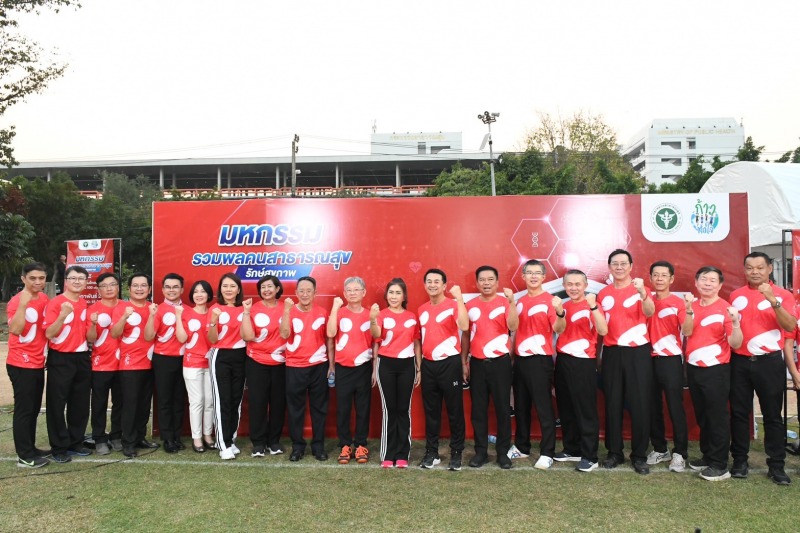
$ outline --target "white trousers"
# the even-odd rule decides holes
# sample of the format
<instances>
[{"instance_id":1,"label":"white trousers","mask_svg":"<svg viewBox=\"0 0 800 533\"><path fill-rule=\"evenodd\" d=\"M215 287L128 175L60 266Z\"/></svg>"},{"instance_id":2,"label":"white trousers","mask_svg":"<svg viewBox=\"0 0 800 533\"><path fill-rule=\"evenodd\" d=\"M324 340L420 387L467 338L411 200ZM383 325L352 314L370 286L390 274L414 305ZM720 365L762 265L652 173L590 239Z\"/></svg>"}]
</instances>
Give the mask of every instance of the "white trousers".
<instances>
[{"instance_id":1,"label":"white trousers","mask_svg":"<svg viewBox=\"0 0 800 533\"><path fill-rule=\"evenodd\" d=\"M209 368L188 368L184 367L183 372L189 403L189 408L192 439L200 439L204 435L213 435L214 408L209 371Z\"/></svg>"}]
</instances>

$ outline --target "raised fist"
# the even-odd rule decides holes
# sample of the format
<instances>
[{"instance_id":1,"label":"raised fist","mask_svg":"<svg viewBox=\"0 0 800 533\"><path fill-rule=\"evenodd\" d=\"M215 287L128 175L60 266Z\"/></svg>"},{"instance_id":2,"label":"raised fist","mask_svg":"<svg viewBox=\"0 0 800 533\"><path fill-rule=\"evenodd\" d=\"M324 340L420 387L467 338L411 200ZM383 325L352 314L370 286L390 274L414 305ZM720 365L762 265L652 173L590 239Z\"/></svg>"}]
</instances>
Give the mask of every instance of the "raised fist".
<instances>
[{"instance_id":1,"label":"raised fist","mask_svg":"<svg viewBox=\"0 0 800 533\"><path fill-rule=\"evenodd\" d=\"M251 310L253 302L251 298L242 301L243 310L244 312L248 312Z\"/></svg>"},{"instance_id":2,"label":"raised fist","mask_svg":"<svg viewBox=\"0 0 800 533\"><path fill-rule=\"evenodd\" d=\"M377 318L380 311L379 304L375 303L370 307L370 311L369 315L371 320Z\"/></svg>"},{"instance_id":3,"label":"raised fist","mask_svg":"<svg viewBox=\"0 0 800 533\"><path fill-rule=\"evenodd\" d=\"M22 307L26 306L32 299L33 295L31 292L24 288L19 294L19 306Z\"/></svg>"},{"instance_id":4,"label":"raised fist","mask_svg":"<svg viewBox=\"0 0 800 533\"><path fill-rule=\"evenodd\" d=\"M590 307L595 307L597 304L596 295L592 293L588 293L584 296L587 302Z\"/></svg>"},{"instance_id":5,"label":"raised fist","mask_svg":"<svg viewBox=\"0 0 800 533\"><path fill-rule=\"evenodd\" d=\"M633 284L637 291L641 292L644 287L644 282L642 278L635 278L632 280Z\"/></svg>"},{"instance_id":6,"label":"raised fist","mask_svg":"<svg viewBox=\"0 0 800 533\"><path fill-rule=\"evenodd\" d=\"M216 307L217 308L212 309L211 313L212 315L212 320L215 321L217 320L220 315L221 315L222 311L220 308Z\"/></svg>"},{"instance_id":7,"label":"raised fist","mask_svg":"<svg viewBox=\"0 0 800 533\"><path fill-rule=\"evenodd\" d=\"M689 293L685 293L683 297L684 298L685 308L688 312L692 309L692 305L696 300L696 299L693 294Z\"/></svg>"},{"instance_id":8,"label":"raised fist","mask_svg":"<svg viewBox=\"0 0 800 533\"><path fill-rule=\"evenodd\" d=\"M294 301L290 298L287 297L285 301L284 302L284 309L286 310L290 310L294 305Z\"/></svg>"},{"instance_id":9,"label":"raised fist","mask_svg":"<svg viewBox=\"0 0 800 533\"><path fill-rule=\"evenodd\" d=\"M126 319L131 316L134 312L135 311L133 307L129 306L128 305L125 309L123 316Z\"/></svg>"},{"instance_id":10,"label":"raised fist","mask_svg":"<svg viewBox=\"0 0 800 533\"><path fill-rule=\"evenodd\" d=\"M344 302L342 298L337 296L338 297L334 297L333 302L333 309L338 309L343 306Z\"/></svg>"},{"instance_id":11,"label":"raised fist","mask_svg":"<svg viewBox=\"0 0 800 533\"><path fill-rule=\"evenodd\" d=\"M175 311L176 317L181 317L184 309L182 305L178 304L180 305L176 305L174 311Z\"/></svg>"},{"instance_id":12,"label":"raised fist","mask_svg":"<svg viewBox=\"0 0 800 533\"><path fill-rule=\"evenodd\" d=\"M462 297L462 293L459 285L453 285L449 290L450 294L455 298L458 299Z\"/></svg>"},{"instance_id":13,"label":"raised fist","mask_svg":"<svg viewBox=\"0 0 800 533\"><path fill-rule=\"evenodd\" d=\"M553 296L551 303L552 306L556 311L560 313L563 309L563 302L561 298L557 296Z\"/></svg>"},{"instance_id":14,"label":"raised fist","mask_svg":"<svg viewBox=\"0 0 800 533\"><path fill-rule=\"evenodd\" d=\"M758 286L759 291L766 299L771 301L775 299L772 289L771 285L768 283L763 283Z\"/></svg>"},{"instance_id":15,"label":"raised fist","mask_svg":"<svg viewBox=\"0 0 800 533\"><path fill-rule=\"evenodd\" d=\"M729 316L735 325L738 325L739 319L739 310L735 307L732 306L727 308L727 311Z\"/></svg>"},{"instance_id":16,"label":"raised fist","mask_svg":"<svg viewBox=\"0 0 800 533\"><path fill-rule=\"evenodd\" d=\"M514 301L514 293L512 289L508 288L504 288L503 291L504 296L511 302L513 303Z\"/></svg>"},{"instance_id":17,"label":"raised fist","mask_svg":"<svg viewBox=\"0 0 800 533\"><path fill-rule=\"evenodd\" d=\"M151 315L155 315L158 309L158 305L154 303L151 303L148 307Z\"/></svg>"},{"instance_id":18,"label":"raised fist","mask_svg":"<svg viewBox=\"0 0 800 533\"><path fill-rule=\"evenodd\" d=\"M73 307L71 303L67 301L66 301L62 303L60 311L60 315L63 317L69 316L68 315L73 312Z\"/></svg>"},{"instance_id":19,"label":"raised fist","mask_svg":"<svg viewBox=\"0 0 800 533\"><path fill-rule=\"evenodd\" d=\"M92 324L96 324L98 320L98 313L95 312L90 315L90 320Z\"/></svg>"}]
</instances>

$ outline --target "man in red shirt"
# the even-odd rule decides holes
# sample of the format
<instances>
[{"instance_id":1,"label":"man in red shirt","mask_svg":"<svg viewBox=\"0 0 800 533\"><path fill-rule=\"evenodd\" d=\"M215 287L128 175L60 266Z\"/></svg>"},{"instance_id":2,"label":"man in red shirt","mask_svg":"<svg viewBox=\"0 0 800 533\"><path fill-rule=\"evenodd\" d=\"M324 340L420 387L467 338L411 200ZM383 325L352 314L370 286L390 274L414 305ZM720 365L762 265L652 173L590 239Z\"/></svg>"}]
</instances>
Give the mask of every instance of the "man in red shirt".
<instances>
[{"instance_id":1,"label":"man in red shirt","mask_svg":"<svg viewBox=\"0 0 800 533\"><path fill-rule=\"evenodd\" d=\"M130 459L137 456L136 449L156 449L161 445L146 439L146 428L150 415L153 387L152 368L153 342L144 339L144 328L155 318L147 299L151 290L151 279L149 275L137 271L128 280L130 298L126 305L115 308L112 318L111 336L119 341L119 379L123 399L122 420L122 434L123 454Z\"/></svg>"},{"instance_id":2,"label":"man in red shirt","mask_svg":"<svg viewBox=\"0 0 800 533\"><path fill-rule=\"evenodd\" d=\"M792 482L784 470L785 456L785 427L781 416L786 382L786 369L788 369L796 387L800 386L800 376L791 357L784 357L784 350L794 342L796 319L791 312L793 300L792 293L775 285L770 279L773 268L771 259L766 253L754 252L745 256L744 267L748 284L732 292L730 297L732 306L739 310L743 339L741 347L735 348L731 363L731 384L730 395L731 417L731 453L733 457L733 466L730 473L733 478L746 478L749 470L748 457L750 442L750 421L752 413L754 392L758 397L764 424L764 448L767 455L768 477L778 485L787 485Z\"/></svg>"},{"instance_id":3,"label":"man in red shirt","mask_svg":"<svg viewBox=\"0 0 800 533\"><path fill-rule=\"evenodd\" d=\"M547 469L552 466L555 453L556 429L552 395L554 372L554 353L553 340L554 334L563 332L566 325L565 315L554 307L556 303L560 305L560 298L555 297L543 289L547 269L542 261L529 259L522 267L522 276L528 292L517 301L516 308L519 318L519 327L515 336L514 387L516 432L514 445L523 457L529 456L531 449L531 408L535 407L541 428L540 456L534 466L539 469Z\"/></svg>"},{"instance_id":4,"label":"man in red shirt","mask_svg":"<svg viewBox=\"0 0 800 533\"><path fill-rule=\"evenodd\" d=\"M373 370L372 336L370 330L370 320L376 318L379 310L376 304L372 309L363 308L362 303L367 290L364 280L359 277L348 277L344 284L344 295L347 300L347 306L343 307L344 301L339 297L335 297L327 325L327 337L333 339L334 356L330 358L328 375L334 374L337 403L337 431L341 452L338 458L339 464L347 464L353 456L358 463L366 463L370 455L367 446ZM356 414L355 435L350 430L351 411L354 404Z\"/></svg>"},{"instance_id":5,"label":"man in red shirt","mask_svg":"<svg viewBox=\"0 0 800 533\"><path fill-rule=\"evenodd\" d=\"M652 400L652 372L651 351L645 318L653 315L655 307L649 291L641 278L632 278L633 259L630 253L625 250L618 249L609 254L608 263L613 282L600 291L597 298L606 315L608 331L603 340L602 363L602 374L605 394L606 428L605 444L609 454L603 464L603 468L615 468L624 462L622 428L624 402L629 406L631 417L631 458L635 472L648 475L649 469L646 463L650 429L650 404Z\"/></svg>"},{"instance_id":6,"label":"man in red shirt","mask_svg":"<svg viewBox=\"0 0 800 533\"><path fill-rule=\"evenodd\" d=\"M441 269L429 269L424 276L425 288L431 300L419 307L418 313L421 330L423 357L421 379L423 403L426 421L426 452L420 464L421 468L430 469L440 463L438 450L443 400L447 408L451 435L450 443L451 453L449 471L461 471L465 432L462 380L467 382L469 373L465 355L461 353L461 332L469 330L469 319L460 288L456 284L449 290L455 301L445 297L446 275Z\"/></svg>"},{"instance_id":7,"label":"man in red shirt","mask_svg":"<svg viewBox=\"0 0 800 533\"><path fill-rule=\"evenodd\" d=\"M97 455L106 455L110 453L109 440L114 451L122 451L121 435L122 395L119 382L118 369L119 365L118 354L119 341L111 336L112 316L116 307L126 305L118 299L120 279L115 273L105 272L98 276L97 285L101 299L88 308L89 321L87 328L87 341L92 344L92 371L91 416L92 435ZM106 434L107 412L109 393L112 399L111 422L111 432Z\"/></svg>"},{"instance_id":8,"label":"man in red shirt","mask_svg":"<svg viewBox=\"0 0 800 533\"><path fill-rule=\"evenodd\" d=\"M47 419L48 433L54 461L61 463L69 462L71 455L88 456L92 451L82 444L89 418L91 381L91 361L86 337L87 305L81 294L86 287L89 275L84 267L72 266L66 269L64 292L49 302L45 314L45 335L49 339L47 391Z\"/></svg>"},{"instance_id":9,"label":"man in red shirt","mask_svg":"<svg viewBox=\"0 0 800 533\"><path fill-rule=\"evenodd\" d=\"M18 459L17 466L25 468L37 468L45 466L50 462L43 456L49 455L51 451L35 448L37 418L41 407L45 378L44 374L46 338L43 324L48 297L43 292L46 280L46 267L42 263L34 262L23 266L21 278L25 287L8 302L7 309L9 331L8 354L6 365L7 372L12 385L14 397L13 426L13 438Z\"/></svg>"},{"instance_id":10,"label":"man in red shirt","mask_svg":"<svg viewBox=\"0 0 800 533\"><path fill-rule=\"evenodd\" d=\"M184 287L184 278L176 273L170 273L164 276L162 283L163 302L158 305L153 321L146 325L144 334L146 341L155 341L152 363L156 405L158 412L158 425L165 453L174 453L186 448L180 439L183 426L185 387L182 373L183 365L184 344L177 339L176 332L177 317L174 309L182 305L181 298Z\"/></svg>"},{"instance_id":11,"label":"man in red shirt","mask_svg":"<svg viewBox=\"0 0 800 533\"><path fill-rule=\"evenodd\" d=\"M329 395L327 380L328 363L326 330L325 326L327 313L321 306L315 305L314 301L316 294L316 280L308 275L298 279L296 293L298 300L297 306L291 298L285 299L284 310L280 325L280 336L288 341L286 348L286 384L288 429L292 444L292 451L289 458L293 463L302 459L307 445L303 434L305 419L306 399L307 395L311 417L312 429L311 448L316 460L327 461L328 455L324 448L325 425L327 414Z\"/></svg>"},{"instance_id":12,"label":"man in red shirt","mask_svg":"<svg viewBox=\"0 0 800 533\"><path fill-rule=\"evenodd\" d=\"M476 279L480 295L466 305L471 326L469 340L463 343L462 354L470 353L469 365L470 391L472 402L471 418L475 443L475 455L469 462L470 467L479 468L488 462L488 409L490 396L494 405L497 422L497 439L496 443L497 463L503 469L509 469L513 466L508 454L511 443L511 427L509 399L511 394L512 371L511 358L509 354L510 340L509 332L516 332L519 322L513 291L508 288L504 289L502 298L497 296L499 273L494 267L486 265L476 269Z\"/></svg>"},{"instance_id":13,"label":"man in red shirt","mask_svg":"<svg viewBox=\"0 0 800 533\"><path fill-rule=\"evenodd\" d=\"M666 261L657 261L650 266L650 279L654 289L653 297L655 313L647 319L648 331L652 347L653 375L654 379L650 437L654 450L647 456L647 465L654 465L664 461L670 461L669 471L684 472L688 451L688 428L683 404L684 372L682 353L682 336L690 336L694 325L691 294L682 299L670 292L670 287L674 280L674 266ZM667 448L662 397L666 397L667 406L673 430L674 449L671 454Z\"/></svg>"}]
</instances>

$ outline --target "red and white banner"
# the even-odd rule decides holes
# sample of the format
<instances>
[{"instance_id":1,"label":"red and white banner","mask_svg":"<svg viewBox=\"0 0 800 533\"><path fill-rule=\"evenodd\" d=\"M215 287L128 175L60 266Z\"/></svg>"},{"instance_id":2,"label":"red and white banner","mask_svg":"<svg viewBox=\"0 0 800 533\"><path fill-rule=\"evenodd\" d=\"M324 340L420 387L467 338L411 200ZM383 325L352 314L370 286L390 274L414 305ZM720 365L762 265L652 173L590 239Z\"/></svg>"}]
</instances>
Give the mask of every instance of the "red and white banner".
<instances>
[{"instance_id":1,"label":"red and white banner","mask_svg":"<svg viewBox=\"0 0 800 533\"><path fill-rule=\"evenodd\" d=\"M67 268L74 266L81 266L89 272L89 281L86 288L81 296L86 300L89 306L99 300L99 295L96 283L97 277L103 272L114 272L114 239L83 239L79 240L67 241L67 259L66 264Z\"/></svg>"},{"instance_id":2,"label":"red and white banner","mask_svg":"<svg viewBox=\"0 0 800 533\"><path fill-rule=\"evenodd\" d=\"M797 306L800 306L800 230L792 230L792 263L793 267L792 290L795 296Z\"/></svg>"}]
</instances>

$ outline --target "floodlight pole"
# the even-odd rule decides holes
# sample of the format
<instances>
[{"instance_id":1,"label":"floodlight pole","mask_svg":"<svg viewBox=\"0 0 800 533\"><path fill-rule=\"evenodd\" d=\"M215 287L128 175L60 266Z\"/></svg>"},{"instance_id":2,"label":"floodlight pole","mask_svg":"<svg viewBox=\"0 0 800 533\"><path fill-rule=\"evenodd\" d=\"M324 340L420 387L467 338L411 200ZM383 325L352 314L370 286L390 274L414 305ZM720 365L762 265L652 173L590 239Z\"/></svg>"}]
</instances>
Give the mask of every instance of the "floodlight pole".
<instances>
[{"instance_id":1,"label":"floodlight pole","mask_svg":"<svg viewBox=\"0 0 800 533\"><path fill-rule=\"evenodd\" d=\"M291 196L296 198L296 178L297 174L296 169L296 154L299 149L297 145L299 142L299 136L295 134L292 141L291 166Z\"/></svg>"},{"instance_id":2,"label":"floodlight pole","mask_svg":"<svg viewBox=\"0 0 800 533\"><path fill-rule=\"evenodd\" d=\"M495 173L493 153L493 142L491 132L491 123L495 122L500 113L491 113L486 110L483 114L479 114L478 117L482 122L488 126L488 140L490 155L490 163L491 185L492 196L496 196L496 190Z\"/></svg>"}]
</instances>

